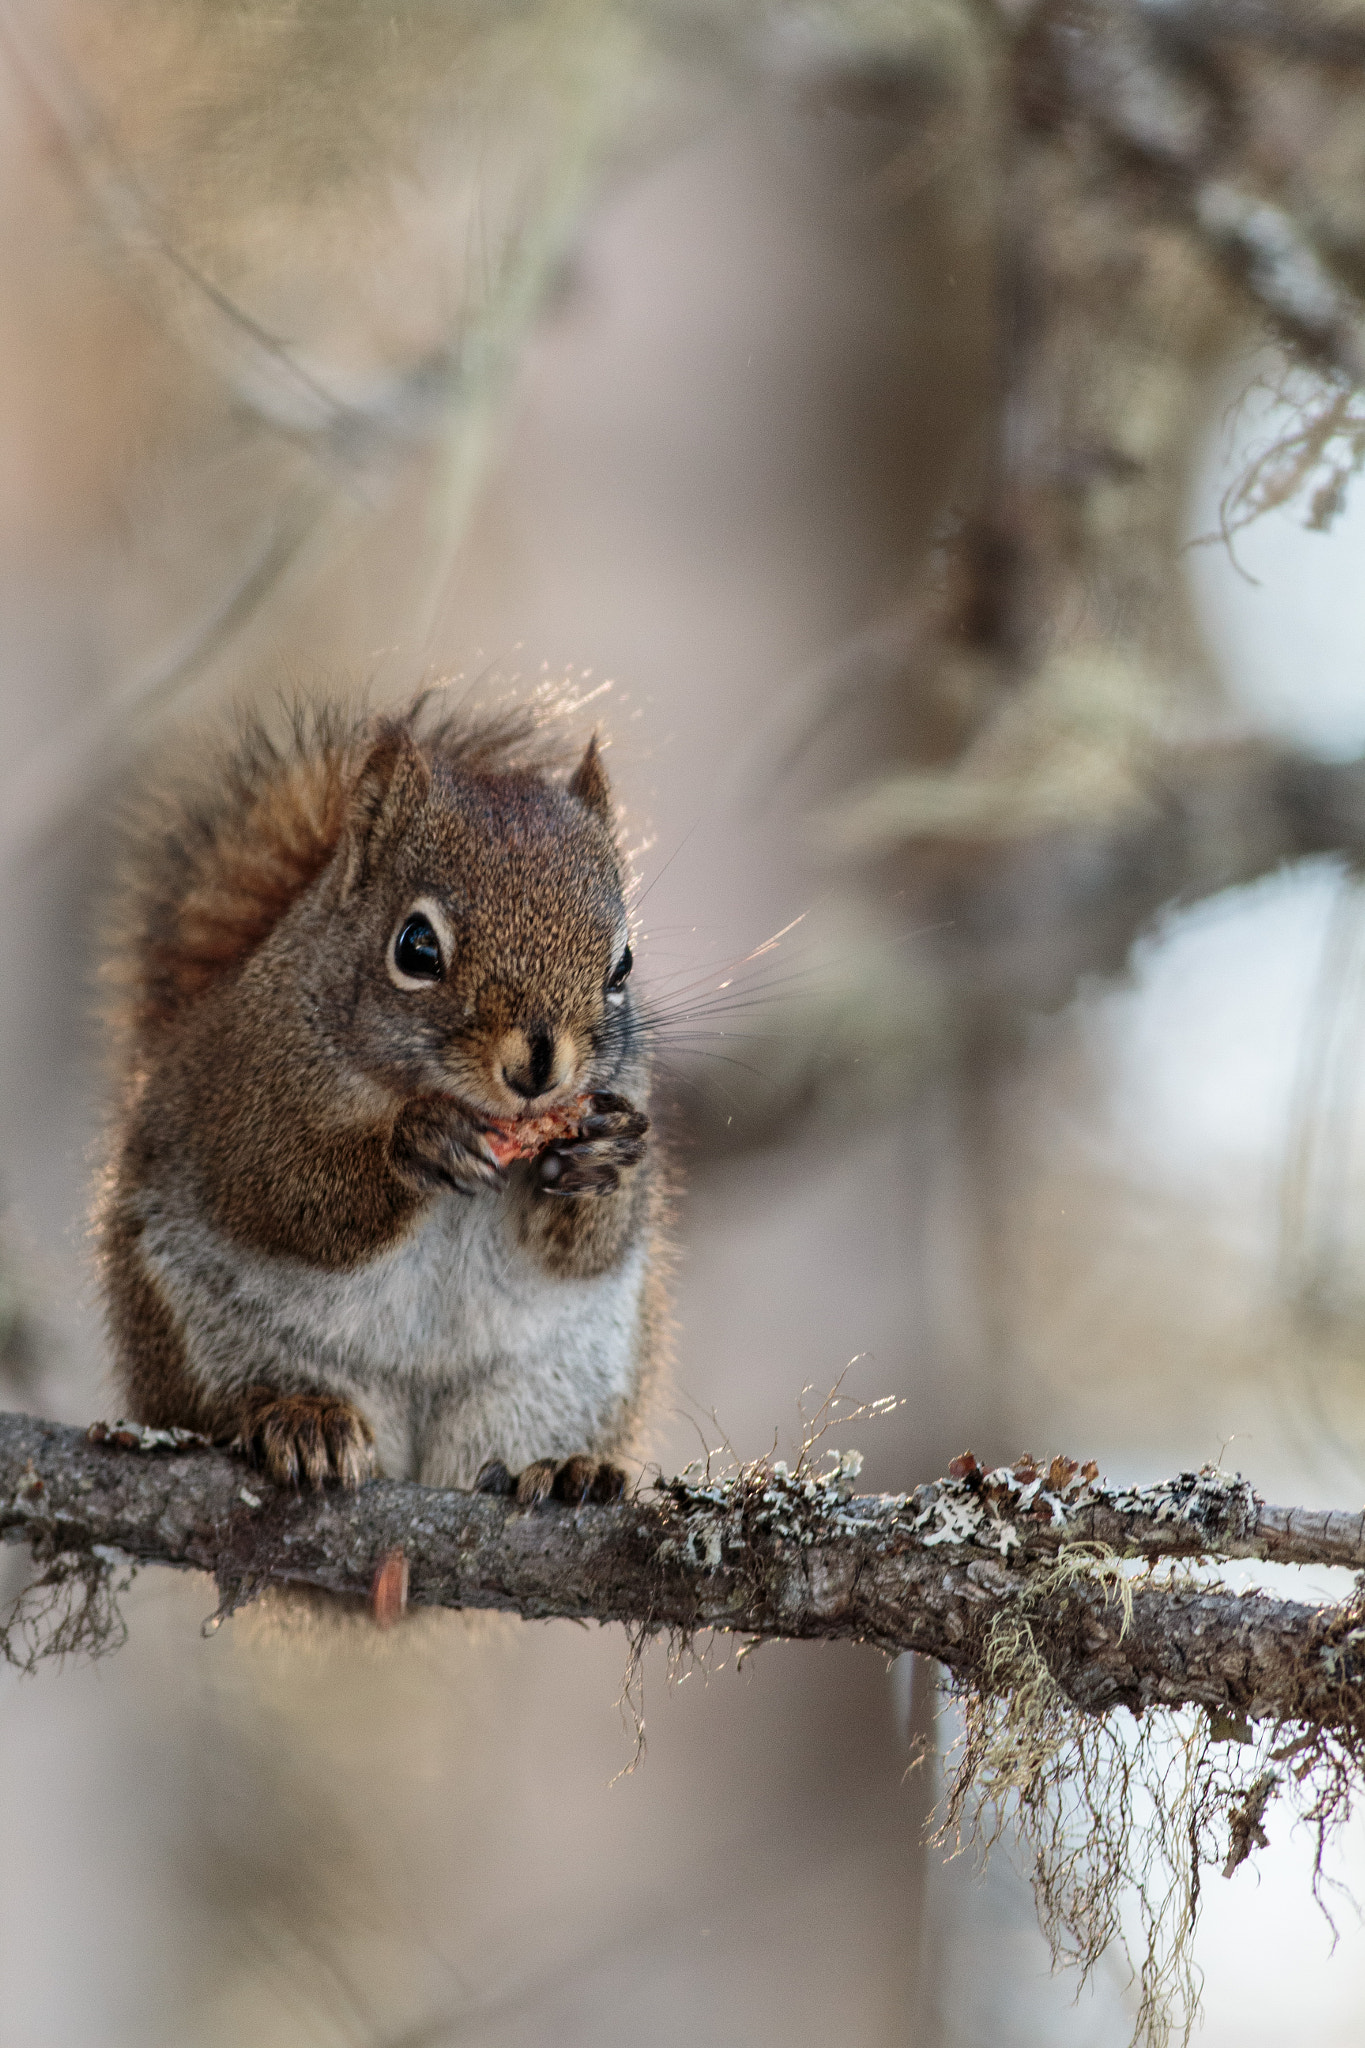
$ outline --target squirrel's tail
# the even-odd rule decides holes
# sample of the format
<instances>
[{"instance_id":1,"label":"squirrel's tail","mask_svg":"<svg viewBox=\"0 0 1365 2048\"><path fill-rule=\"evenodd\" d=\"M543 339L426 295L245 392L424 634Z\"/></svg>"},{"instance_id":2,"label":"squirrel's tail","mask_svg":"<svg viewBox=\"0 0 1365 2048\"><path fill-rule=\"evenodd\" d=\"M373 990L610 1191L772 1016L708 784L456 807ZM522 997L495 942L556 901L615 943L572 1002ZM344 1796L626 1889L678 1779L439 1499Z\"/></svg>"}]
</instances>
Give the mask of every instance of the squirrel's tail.
<instances>
[{"instance_id":1,"label":"squirrel's tail","mask_svg":"<svg viewBox=\"0 0 1365 2048\"><path fill-rule=\"evenodd\" d=\"M273 726L257 715L242 719L233 738L188 763L164 762L128 816L111 920L108 980L113 1022L136 1038L172 1023L210 984L249 955L332 857L343 828L349 789L363 756L372 721L364 711L294 703Z\"/></svg>"}]
</instances>

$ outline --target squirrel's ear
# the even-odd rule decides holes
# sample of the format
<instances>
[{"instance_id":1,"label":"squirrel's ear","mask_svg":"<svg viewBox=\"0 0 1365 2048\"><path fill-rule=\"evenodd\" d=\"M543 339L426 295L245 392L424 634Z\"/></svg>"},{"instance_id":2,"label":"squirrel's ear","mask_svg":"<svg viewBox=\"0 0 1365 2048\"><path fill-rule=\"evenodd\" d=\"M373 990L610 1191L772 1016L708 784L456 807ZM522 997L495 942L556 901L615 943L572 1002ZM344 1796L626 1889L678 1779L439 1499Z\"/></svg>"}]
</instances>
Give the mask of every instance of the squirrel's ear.
<instances>
[{"instance_id":1,"label":"squirrel's ear","mask_svg":"<svg viewBox=\"0 0 1365 2048\"><path fill-rule=\"evenodd\" d=\"M347 854L343 891L348 895L372 874L389 842L400 832L431 790L431 772L406 726L395 722L382 724L352 789L346 829Z\"/></svg>"},{"instance_id":2,"label":"squirrel's ear","mask_svg":"<svg viewBox=\"0 0 1365 2048\"><path fill-rule=\"evenodd\" d=\"M602 761L595 732L581 761L567 784L568 793L577 798L591 811L610 827L616 823L609 782Z\"/></svg>"}]
</instances>

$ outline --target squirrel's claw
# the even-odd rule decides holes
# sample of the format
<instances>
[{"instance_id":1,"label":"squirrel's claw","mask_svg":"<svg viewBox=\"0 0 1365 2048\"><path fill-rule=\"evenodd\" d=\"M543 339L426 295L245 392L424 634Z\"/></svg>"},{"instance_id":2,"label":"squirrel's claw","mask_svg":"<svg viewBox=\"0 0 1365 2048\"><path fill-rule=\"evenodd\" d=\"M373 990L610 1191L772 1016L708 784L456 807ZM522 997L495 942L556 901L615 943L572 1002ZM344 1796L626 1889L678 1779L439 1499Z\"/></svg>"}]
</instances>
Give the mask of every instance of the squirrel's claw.
<instances>
[{"instance_id":1,"label":"squirrel's claw","mask_svg":"<svg viewBox=\"0 0 1365 2048\"><path fill-rule=\"evenodd\" d=\"M590 1502L608 1503L623 1498L629 1482L627 1473L611 1461L599 1459L589 1454L578 1454L559 1464L554 1474L553 1497L577 1506Z\"/></svg>"},{"instance_id":2,"label":"squirrel's claw","mask_svg":"<svg viewBox=\"0 0 1365 2048\"><path fill-rule=\"evenodd\" d=\"M389 1145L390 1164L401 1180L425 1195L445 1186L467 1195L501 1184L501 1171L485 1150L479 1128L447 1098L422 1098L406 1105L396 1121Z\"/></svg>"},{"instance_id":3,"label":"squirrel's claw","mask_svg":"<svg viewBox=\"0 0 1365 2048\"><path fill-rule=\"evenodd\" d=\"M607 1092L600 1092L590 1097L592 1109L580 1122L579 1135L584 1138L614 1137L632 1141L643 1138L650 1128L650 1118L623 1097Z\"/></svg>"},{"instance_id":4,"label":"squirrel's claw","mask_svg":"<svg viewBox=\"0 0 1365 2048\"><path fill-rule=\"evenodd\" d=\"M582 1120L574 1137L557 1142L541 1155L537 1169L541 1192L556 1195L597 1195L613 1192L619 1187L622 1173L640 1162L646 1151L644 1139L650 1127L649 1117L620 1096L600 1092L591 1098L592 1109Z\"/></svg>"},{"instance_id":5,"label":"squirrel's claw","mask_svg":"<svg viewBox=\"0 0 1365 2048\"><path fill-rule=\"evenodd\" d=\"M514 1475L500 1459L490 1459L480 1468L473 1490L501 1496L515 1496L519 1505L533 1507L552 1497L578 1506L588 1502L610 1502L622 1497L628 1485L628 1474L617 1465L582 1452L564 1460L546 1459L535 1461Z\"/></svg>"},{"instance_id":6,"label":"squirrel's claw","mask_svg":"<svg viewBox=\"0 0 1365 2048\"><path fill-rule=\"evenodd\" d=\"M244 1454L277 1485L317 1489L332 1480L352 1489L371 1476L375 1464L373 1431L361 1413L344 1399L323 1395L282 1395L269 1388L257 1388L244 1396L238 1429L230 1448Z\"/></svg>"}]
</instances>

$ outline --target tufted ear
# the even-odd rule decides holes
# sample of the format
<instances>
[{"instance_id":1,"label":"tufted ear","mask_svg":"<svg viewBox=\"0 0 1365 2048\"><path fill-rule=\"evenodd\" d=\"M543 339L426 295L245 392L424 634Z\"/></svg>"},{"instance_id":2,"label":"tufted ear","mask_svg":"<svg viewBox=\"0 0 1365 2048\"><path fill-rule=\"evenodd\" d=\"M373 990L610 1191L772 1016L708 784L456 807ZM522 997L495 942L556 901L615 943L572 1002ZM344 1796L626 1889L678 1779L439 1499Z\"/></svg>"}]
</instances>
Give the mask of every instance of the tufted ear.
<instances>
[{"instance_id":1,"label":"tufted ear","mask_svg":"<svg viewBox=\"0 0 1365 2048\"><path fill-rule=\"evenodd\" d=\"M616 824L609 782L602 761L596 735L594 732L581 761L567 784L568 793L578 799L610 828Z\"/></svg>"},{"instance_id":2,"label":"tufted ear","mask_svg":"<svg viewBox=\"0 0 1365 2048\"><path fill-rule=\"evenodd\" d=\"M378 726L375 739L352 788L345 832L347 850L343 891L348 896L374 873L386 850L402 832L429 793L432 774L405 724L386 720Z\"/></svg>"}]
</instances>

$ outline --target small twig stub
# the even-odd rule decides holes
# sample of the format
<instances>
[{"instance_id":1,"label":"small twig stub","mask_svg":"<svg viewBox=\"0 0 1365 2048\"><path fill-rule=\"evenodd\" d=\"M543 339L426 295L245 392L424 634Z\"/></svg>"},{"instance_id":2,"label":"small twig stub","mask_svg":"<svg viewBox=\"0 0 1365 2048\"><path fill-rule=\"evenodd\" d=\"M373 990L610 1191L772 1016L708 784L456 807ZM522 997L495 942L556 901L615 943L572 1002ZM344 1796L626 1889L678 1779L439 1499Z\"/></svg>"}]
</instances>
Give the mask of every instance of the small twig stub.
<instances>
[{"instance_id":1,"label":"small twig stub","mask_svg":"<svg viewBox=\"0 0 1365 2048\"><path fill-rule=\"evenodd\" d=\"M370 1610L377 1626L388 1629L403 1615L408 1605L409 1571L406 1553L400 1548L388 1551L376 1567L370 1589Z\"/></svg>"}]
</instances>

